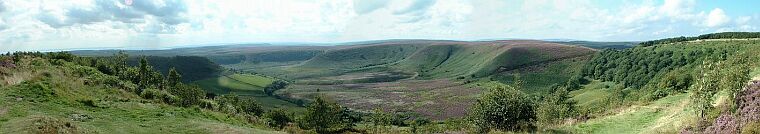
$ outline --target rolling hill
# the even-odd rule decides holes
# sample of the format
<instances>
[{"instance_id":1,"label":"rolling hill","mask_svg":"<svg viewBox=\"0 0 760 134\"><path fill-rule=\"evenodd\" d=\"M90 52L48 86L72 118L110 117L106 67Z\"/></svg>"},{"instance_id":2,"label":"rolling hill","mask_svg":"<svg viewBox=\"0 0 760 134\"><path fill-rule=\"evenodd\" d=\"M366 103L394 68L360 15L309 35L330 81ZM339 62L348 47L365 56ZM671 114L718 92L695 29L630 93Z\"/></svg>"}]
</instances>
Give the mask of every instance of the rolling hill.
<instances>
[{"instance_id":1,"label":"rolling hill","mask_svg":"<svg viewBox=\"0 0 760 134\"><path fill-rule=\"evenodd\" d=\"M416 75L408 76L423 79L449 78L458 77L484 77L499 72L542 63L593 54L594 50L589 48L536 41L523 40L515 41L496 41L474 42L451 41L415 40L413 41L406 41L386 42L338 47L325 52L299 64L291 64L274 68L261 68L251 71L292 79L300 79L330 76L336 76L354 72L403 72Z\"/></svg>"}]
</instances>

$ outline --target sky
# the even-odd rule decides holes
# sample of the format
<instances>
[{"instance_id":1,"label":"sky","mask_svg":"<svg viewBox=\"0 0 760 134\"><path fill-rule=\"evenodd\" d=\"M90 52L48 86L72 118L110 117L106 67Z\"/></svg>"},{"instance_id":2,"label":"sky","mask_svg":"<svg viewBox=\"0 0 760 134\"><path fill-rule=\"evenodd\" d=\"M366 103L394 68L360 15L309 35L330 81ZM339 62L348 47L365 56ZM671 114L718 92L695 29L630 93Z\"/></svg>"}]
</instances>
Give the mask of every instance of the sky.
<instances>
[{"instance_id":1,"label":"sky","mask_svg":"<svg viewBox=\"0 0 760 134\"><path fill-rule=\"evenodd\" d=\"M755 0L588 0L374 0L82 0L0 0L0 52L15 51L36 51L116 48L153 49L233 43L280 42L313 42L328 43L392 39L435 39L458 40L518 39L568 39L598 41L638 41L680 36L691 36L708 33L731 31L760 31L760 1Z\"/></svg>"}]
</instances>

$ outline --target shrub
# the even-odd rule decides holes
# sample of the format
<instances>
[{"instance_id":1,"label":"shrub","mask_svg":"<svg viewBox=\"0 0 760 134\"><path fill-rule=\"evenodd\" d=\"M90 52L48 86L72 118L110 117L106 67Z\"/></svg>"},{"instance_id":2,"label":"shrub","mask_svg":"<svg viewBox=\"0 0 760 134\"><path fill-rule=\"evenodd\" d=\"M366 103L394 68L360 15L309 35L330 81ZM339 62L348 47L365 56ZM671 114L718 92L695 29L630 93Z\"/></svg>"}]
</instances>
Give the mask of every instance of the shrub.
<instances>
[{"instance_id":1,"label":"shrub","mask_svg":"<svg viewBox=\"0 0 760 134\"><path fill-rule=\"evenodd\" d=\"M119 87L121 86L120 82L121 82L117 77L109 75L101 74L103 73L97 73L99 74L92 75L86 78L88 79L85 80L85 84L94 85L105 85L115 87Z\"/></svg>"},{"instance_id":2,"label":"shrub","mask_svg":"<svg viewBox=\"0 0 760 134\"><path fill-rule=\"evenodd\" d=\"M169 88L169 92L174 95L180 98L180 103L179 101L178 105L186 107L188 106L197 105L201 99L205 98L205 91L203 91L200 87L193 85L192 86L183 84L178 84L173 87Z\"/></svg>"},{"instance_id":3,"label":"shrub","mask_svg":"<svg viewBox=\"0 0 760 134\"><path fill-rule=\"evenodd\" d=\"M267 95L272 96L274 92L280 89L282 89L286 87L288 83L282 80L277 80L273 82L272 83L265 87L264 91Z\"/></svg>"},{"instance_id":4,"label":"shrub","mask_svg":"<svg viewBox=\"0 0 760 134\"><path fill-rule=\"evenodd\" d=\"M564 88L557 88L555 92L544 97L542 102L536 107L536 113L537 123L543 126L548 126L554 124L563 119L570 117L576 116L578 112L576 111L575 104L576 102L570 99L569 92Z\"/></svg>"},{"instance_id":5,"label":"shrub","mask_svg":"<svg viewBox=\"0 0 760 134\"><path fill-rule=\"evenodd\" d=\"M263 111L262 107L252 98L247 97L245 98L232 94L233 95L224 95L217 97L217 101L220 107L223 112L234 113L248 114L251 115L260 116Z\"/></svg>"},{"instance_id":6,"label":"shrub","mask_svg":"<svg viewBox=\"0 0 760 134\"><path fill-rule=\"evenodd\" d=\"M491 129L505 130L510 131L527 130L533 128L533 122L536 117L534 110L533 102L523 93L511 86L501 84L497 84L491 87L489 92L482 95L471 109L470 117L472 122L478 127L478 131L482 132L486 132Z\"/></svg>"},{"instance_id":7,"label":"shrub","mask_svg":"<svg viewBox=\"0 0 760 134\"><path fill-rule=\"evenodd\" d=\"M46 54L49 59L58 59L67 61L71 62L76 56L68 52L51 52Z\"/></svg>"},{"instance_id":8,"label":"shrub","mask_svg":"<svg viewBox=\"0 0 760 134\"><path fill-rule=\"evenodd\" d=\"M652 100L655 100L666 96L672 94L678 93L682 93L686 91L692 83L693 78L690 73L686 71L683 69L677 69L672 71L671 71L665 75L660 80L657 84L656 89L658 89L654 91L657 93L652 95Z\"/></svg>"},{"instance_id":9,"label":"shrub","mask_svg":"<svg viewBox=\"0 0 760 134\"><path fill-rule=\"evenodd\" d=\"M712 105L712 100L713 102L712 96L716 93L718 88L719 76L717 64L713 63L714 62L705 61L700 68L700 75L695 76L695 83L692 87L692 91L690 95L691 107L695 109L700 118L705 117L707 111L713 108Z\"/></svg>"},{"instance_id":10,"label":"shrub","mask_svg":"<svg viewBox=\"0 0 760 134\"><path fill-rule=\"evenodd\" d=\"M322 98L318 96L312 103L307 106L307 111L303 115L298 121L299 128L308 129L313 129L320 133L333 133L345 130L353 127L353 122L343 117L344 113L345 112L341 106L334 102L329 101Z\"/></svg>"},{"instance_id":11,"label":"shrub","mask_svg":"<svg viewBox=\"0 0 760 134\"><path fill-rule=\"evenodd\" d=\"M271 110L263 114L263 116L266 120L267 118L267 124L271 127L281 129L289 123L293 121L294 120L290 117L292 116L288 114L288 112L282 109L274 109L276 110Z\"/></svg>"},{"instance_id":12,"label":"shrub","mask_svg":"<svg viewBox=\"0 0 760 134\"><path fill-rule=\"evenodd\" d=\"M165 103L170 104L176 104L180 102L181 102L181 98L178 97L168 92L161 90L153 88L147 88L149 89L144 89L140 94L140 96L146 99L151 99L158 100Z\"/></svg>"},{"instance_id":13,"label":"shrub","mask_svg":"<svg viewBox=\"0 0 760 134\"><path fill-rule=\"evenodd\" d=\"M157 89L152 88L148 88L148 89L143 90L140 95L142 98L149 99L157 99L160 95L160 91Z\"/></svg>"},{"instance_id":14,"label":"shrub","mask_svg":"<svg viewBox=\"0 0 760 134\"><path fill-rule=\"evenodd\" d=\"M200 107L206 109L216 109L220 106L217 103L212 100L205 99L201 99L203 100L200 100L198 104L199 106Z\"/></svg>"},{"instance_id":15,"label":"shrub","mask_svg":"<svg viewBox=\"0 0 760 134\"><path fill-rule=\"evenodd\" d=\"M410 125L412 130L411 129L412 133L417 133L419 127L422 126L429 124L431 121L426 118L422 117L418 117L420 118L417 118L411 121L409 124Z\"/></svg>"},{"instance_id":16,"label":"shrub","mask_svg":"<svg viewBox=\"0 0 760 134\"><path fill-rule=\"evenodd\" d=\"M100 74L102 73L96 69L90 67L82 66L74 66L72 67L71 67L73 71L73 75L74 74L78 76L84 77L85 76L90 76Z\"/></svg>"},{"instance_id":17,"label":"shrub","mask_svg":"<svg viewBox=\"0 0 760 134\"><path fill-rule=\"evenodd\" d=\"M392 120L394 120L392 115L384 112L378 109L375 109L373 113L369 116L368 117L367 121L368 121L374 124L375 125L392 125L394 121Z\"/></svg>"}]
</instances>

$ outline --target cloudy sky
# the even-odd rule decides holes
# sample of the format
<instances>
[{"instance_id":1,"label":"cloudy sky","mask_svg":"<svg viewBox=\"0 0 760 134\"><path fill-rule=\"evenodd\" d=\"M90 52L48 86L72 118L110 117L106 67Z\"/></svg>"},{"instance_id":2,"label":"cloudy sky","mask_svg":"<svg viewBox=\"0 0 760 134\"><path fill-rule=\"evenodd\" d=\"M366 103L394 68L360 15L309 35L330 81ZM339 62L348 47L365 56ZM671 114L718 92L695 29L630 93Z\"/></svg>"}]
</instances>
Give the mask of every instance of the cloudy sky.
<instances>
[{"instance_id":1,"label":"cloudy sky","mask_svg":"<svg viewBox=\"0 0 760 134\"><path fill-rule=\"evenodd\" d=\"M269 42L340 42L389 39L436 39L469 40L515 38L542 39L572 39L602 41L635 41L677 36L688 36L714 32L731 31L760 31L760 0L711 0L707 1L685 0L646 0L642 1L626 0L619 1L599 0L370 0L191 0L179 0L0 0L0 51L58 50L104 48L134 48L149 49L226 43Z\"/></svg>"}]
</instances>

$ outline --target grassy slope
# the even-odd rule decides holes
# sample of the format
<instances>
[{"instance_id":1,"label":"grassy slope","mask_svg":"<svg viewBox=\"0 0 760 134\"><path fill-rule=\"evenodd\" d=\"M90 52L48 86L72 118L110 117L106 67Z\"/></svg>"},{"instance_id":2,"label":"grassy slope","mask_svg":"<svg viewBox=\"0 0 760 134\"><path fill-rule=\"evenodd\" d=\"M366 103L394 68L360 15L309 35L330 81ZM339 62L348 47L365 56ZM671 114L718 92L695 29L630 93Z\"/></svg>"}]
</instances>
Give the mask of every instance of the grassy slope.
<instances>
[{"instance_id":1,"label":"grassy slope","mask_svg":"<svg viewBox=\"0 0 760 134\"><path fill-rule=\"evenodd\" d=\"M501 69L511 70L548 61L590 54L592 50L584 47L568 46L537 41L504 41L482 42L434 41L415 41L413 42L393 42L368 45L359 45L329 50L323 54L301 64L292 64L275 68L261 69L257 72L292 79L296 79L342 75L347 72L368 71L400 71L419 74L417 78L427 79L450 78L461 76L468 77L472 75L481 77L490 75Z\"/></svg>"},{"instance_id":2,"label":"grassy slope","mask_svg":"<svg viewBox=\"0 0 760 134\"><path fill-rule=\"evenodd\" d=\"M676 95L669 96L647 104L642 104L618 109L606 110L610 115L594 118L580 123L567 125L560 129L576 133L676 133L683 127L694 122L696 117L688 106L688 94L685 93ZM604 99L607 97L609 90L615 86L615 83L611 82L592 81L581 89L571 92L572 100L578 101L578 107L592 107L595 105L606 105Z\"/></svg>"},{"instance_id":3,"label":"grassy slope","mask_svg":"<svg viewBox=\"0 0 760 134\"><path fill-rule=\"evenodd\" d=\"M514 70L503 72L493 75L488 79L498 81L504 83L514 83L515 76L519 75L521 80L525 82L523 86L525 90L524 92L532 94L538 94L547 93L553 84L562 84L568 80L577 71L585 64L588 58L586 57L577 57L579 58L566 59L558 61L548 62L537 65L529 66Z\"/></svg>"},{"instance_id":4,"label":"grassy slope","mask_svg":"<svg viewBox=\"0 0 760 134\"><path fill-rule=\"evenodd\" d=\"M581 89L570 92L570 96L571 94L573 96L572 100L576 101L578 106L583 107L587 107L593 105L599 105L603 102L604 98L608 96L610 91L609 90L615 86L615 82L610 82L592 81L592 82L584 86Z\"/></svg>"},{"instance_id":5,"label":"grassy slope","mask_svg":"<svg viewBox=\"0 0 760 134\"><path fill-rule=\"evenodd\" d=\"M215 78L211 78L198 81L194 82L200 86L208 92L218 94L228 94L232 93L234 94L253 97L258 102L267 109L276 108L284 108L289 110L300 111L302 108L294 104L266 95L263 90L266 86L272 83L275 79L260 76L256 75L242 74L233 74L231 75L222 76Z\"/></svg>"},{"instance_id":6,"label":"grassy slope","mask_svg":"<svg viewBox=\"0 0 760 134\"><path fill-rule=\"evenodd\" d=\"M565 129L578 133L674 133L680 131L680 128L692 122L696 117L688 107L688 94L680 94L663 98L646 105L637 105L622 109L616 114L592 119L585 122L565 127Z\"/></svg>"},{"instance_id":7,"label":"grassy slope","mask_svg":"<svg viewBox=\"0 0 760 134\"><path fill-rule=\"evenodd\" d=\"M167 133L280 133L267 130L260 126L251 125L241 118L211 111L193 108L184 108L158 103L151 100L142 99L133 93L117 88L101 85L85 84L88 78L75 75L71 72L71 68L60 66L53 66L40 58L14 69L4 69L0 89L0 133L59 133L63 132L76 133L154 133L158 132ZM92 105L82 102L93 101Z\"/></svg>"},{"instance_id":8,"label":"grassy slope","mask_svg":"<svg viewBox=\"0 0 760 134\"><path fill-rule=\"evenodd\" d=\"M688 107L688 93L684 93L666 97L647 104L640 104L618 109L619 113L593 119L583 122L564 126L562 129L573 132L580 133L675 133L679 132L681 128L694 123L698 118L692 109ZM760 47L760 41L746 41L738 40L736 41L693 42L658 45L658 50L673 49L673 50L693 48L710 48L733 47L742 47L738 50L753 51ZM599 85L607 85L611 87L614 83L594 81L580 90L571 92L574 100L578 101L581 106L586 105L599 105L599 98L604 96L604 86ZM721 105L725 101L728 94L724 91L719 91L714 98L714 104ZM754 79L760 79L760 67L757 67L757 61L752 61L754 66L750 75Z\"/></svg>"}]
</instances>

